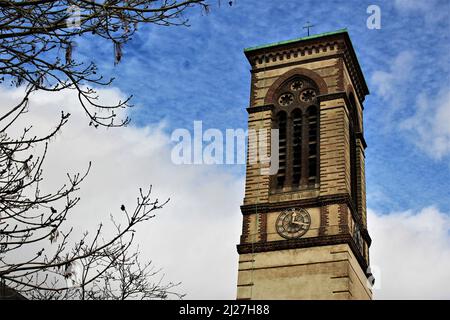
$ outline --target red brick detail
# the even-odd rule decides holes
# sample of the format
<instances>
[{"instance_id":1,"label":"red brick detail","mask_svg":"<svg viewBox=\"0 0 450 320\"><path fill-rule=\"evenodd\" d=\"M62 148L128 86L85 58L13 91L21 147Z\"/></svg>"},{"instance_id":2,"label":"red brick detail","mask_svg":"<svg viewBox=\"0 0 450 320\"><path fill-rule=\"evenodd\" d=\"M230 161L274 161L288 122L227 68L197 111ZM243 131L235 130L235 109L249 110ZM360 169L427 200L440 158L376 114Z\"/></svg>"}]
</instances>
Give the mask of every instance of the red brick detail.
<instances>
[{"instance_id":1,"label":"red brick detail","mask_svg":"<svg viewBox=\"0 0 450 320\"><path fill-rule=\"evenodd\" d=\"M246 243L250 232L250 215L245 216L244 214L243 219L242 234L240 238L240 242L241 244Z\"/></svg>"},{"instance_id":2,"label":"red brick detail","mask_svg":"<svg viewBox=\"0 0 450 320\"><path fill-rule=\"evenodd\" d=\"M346 204L344 203L340 203L338 208L339 222L339 229L340 233L349 233L348 222L348 208Z\"/></svg>"},{"instance_id":3,"label":"red brick detail","mask_svg":"<svg viewBox=\"0 0 450 320\"><path fill-rule=\"evenodd\" d=\"M266 242L267 240L267 214L265 213L261 213L259 216L259 221L258 232L260 236L260 238L259 242Z\"/></svg>"},{"instance_id":4,"label":"red brick detail","mask_svg":"<svg viewBox=\"0 0 450 320\"><path fill-rule=\"evenodd\" d=\"M321 236L326 235L327 231L327 227L329 226L329 213L328 206L325 205L320 208L320 219L319 236Z\"/></svg>"}]
</instances>

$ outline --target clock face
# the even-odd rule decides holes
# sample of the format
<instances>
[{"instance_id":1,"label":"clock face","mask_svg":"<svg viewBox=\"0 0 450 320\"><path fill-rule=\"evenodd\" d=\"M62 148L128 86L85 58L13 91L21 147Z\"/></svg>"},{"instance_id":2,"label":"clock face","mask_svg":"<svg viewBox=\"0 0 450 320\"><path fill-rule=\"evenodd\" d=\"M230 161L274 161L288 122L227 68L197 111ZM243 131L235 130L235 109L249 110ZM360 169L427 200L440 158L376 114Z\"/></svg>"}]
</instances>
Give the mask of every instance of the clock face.
<instances>
[{"instance_id":1,"label":"clock face","mask_svg":"<svg viewBox=\"0 0 450 320\"><path fill-rule=\"evenodd\" d=\"M308 212L304 209L288 209L281 213L278 217L276 223L276 230L283 238L288 239L293 239L298 238L302 236L309 230L311 222L311 218Z\"/></svg>"}]
</instances>

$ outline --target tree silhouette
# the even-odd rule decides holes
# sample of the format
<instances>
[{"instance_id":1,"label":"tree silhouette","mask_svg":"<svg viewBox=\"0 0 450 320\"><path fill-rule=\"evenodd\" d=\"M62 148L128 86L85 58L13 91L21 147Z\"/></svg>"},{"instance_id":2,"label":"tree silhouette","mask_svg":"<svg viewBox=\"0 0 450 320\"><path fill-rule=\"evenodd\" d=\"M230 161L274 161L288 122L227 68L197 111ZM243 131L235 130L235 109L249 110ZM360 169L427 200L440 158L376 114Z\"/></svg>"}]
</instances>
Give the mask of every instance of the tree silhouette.
<instances>
[{"instance_id":1,"label":"tree silhouette","mask_svg":"<svg viewBox=\"0 0 450 320\"><path fill-rule=\"evenodd\" d=\"M73 59L74 38L85 36L113 43L115 64L121 62L123 45L137 32L139 25L150 24L165 26L187 26L188 21L183 15L188 8L197 7L207 13L209 7L204 0L125 0L24 0L8 1L0 0L0 84L24 88L24 97L14 106L1 106L0 113L0 279L4 285L12 288L30 298L49 299L140 299L165 298L169 295L183 296L171 290L178 284L151 281L158 273L150 263L140 264L138 251L132 251L135 226L153 218L157 210L162 208L167 201L161 203L151 197L151 187L147 190L140 189L136 204L130 212L125 205L117 208L118 214L111 218L115 233L108 238L104 238L104 228L101 224L92 235L87 232L78 240L71 240L72 230L65 225L67 217L79 200L75 193L91 169L90 163L82 173L67 174L67 183L50 193L45 193L40 189L44 178L43 166L50 140L60 131L69 120L71 114L62 112L54 129L42 136L33 136L30 125L18 131L18 120L30 109L30 96L37 91L60 92L64 90L76 90L80 107L84 110L90 125L97 127L122 127L130 121L128 117L122 118L117 116L119 110L130 106L130 97L111 105L101 103L95 87L109 86L114 79L104 79L93 61L87 63ZM24 256L17 252L33 252Z\"/></svg>"}]
</instances>

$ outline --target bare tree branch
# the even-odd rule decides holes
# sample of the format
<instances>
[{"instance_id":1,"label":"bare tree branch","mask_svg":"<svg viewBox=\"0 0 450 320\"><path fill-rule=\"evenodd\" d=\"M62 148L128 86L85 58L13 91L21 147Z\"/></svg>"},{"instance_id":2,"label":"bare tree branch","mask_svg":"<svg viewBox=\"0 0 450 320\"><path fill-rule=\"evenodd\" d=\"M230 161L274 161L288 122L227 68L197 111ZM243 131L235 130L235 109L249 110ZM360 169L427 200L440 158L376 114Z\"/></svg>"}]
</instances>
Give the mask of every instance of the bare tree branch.
<instances>
[{"instance_id":1,"label":"bare tree branch","mask_svg":"<svg viewBox=\"0 0 450 320\"><path fill-rule=\"evenodd\" d=\"M66 223L68 215L80 200L76 194L91 168L90 162L83 173L67 174L67 182L55 190L45 193L40 189L44 179L43 165L51 139L62 130L69 120L71 114L62 112L55 127L42 136L32 135L32 125L17 131L18 121L30 108L30 96L37 91L60 92L64 90L76 90L79 103L91 126L120 127L129 123L129 118L117 119L118 110L130 107L130 97L112 104L101 104L95 88L110 85L114 79L106 79L98 73L98 69L94 62L77 61L73 55L75 39L81 36L87 36L113 44L115 64L121 62L123 46L132 38L141 23L164 26L188 26L188 20L182 15L186 10L195 7L207 12L209 7L205 0L36 0L32 1L10 0L0 0L0 85L16 86L24 89L23 99L13 106L2 106L0 113L0 281L30 298L52 299L164 299L171 295L180 298L184 295L172 291L179 284L163 283L163 277L152 281L159 273L150 262L143 264L139 261L139 251L133 251L135 227L153 218L157 210L161 209L168 201L161 203L151 198L151 187L146 191L141 190L133 210L129 211L125 205L117 209L119 214L111 217L114 234L104 239L105 228L101 223L91 236L87 231L77 240L73 240L73 231ZM18 252L28 253L21 256Z\"/></svg>"}]
</instances>

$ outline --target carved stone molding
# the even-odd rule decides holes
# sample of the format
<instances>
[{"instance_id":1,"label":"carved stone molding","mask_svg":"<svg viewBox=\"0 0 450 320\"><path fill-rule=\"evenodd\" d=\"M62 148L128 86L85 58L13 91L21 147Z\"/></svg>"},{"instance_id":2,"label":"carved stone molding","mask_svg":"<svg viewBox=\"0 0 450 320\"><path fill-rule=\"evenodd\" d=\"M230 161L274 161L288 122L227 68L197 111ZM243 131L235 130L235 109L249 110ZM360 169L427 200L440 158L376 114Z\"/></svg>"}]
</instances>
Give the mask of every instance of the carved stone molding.
<instances>
[{"instance_id":1,"label":"carved stone molding","mask_svg":"<svg viewBox=\"0 0 450 320\"><path fill-rule=\"evenodd\" d=\"M274 109L274 105L272 104L268 104L266 105L251 107L249 107L246 109L249 115L250 114L265 111L270 111Z\"/></svg>"},{"instance_id":2,"label":"carved stone molding","mask_svg":"<svg viewBox=\"0 0 450 320\"><path fill-rule=\"evenodd\" d=\"M270 104L275 104L276 100L275 94L278 88L286 81L291 78L295 76L302 76L312 79L318 87L320 94L324 94L328 93L328 88L325 82L322 77L315 72L311 70L304 68L299 67L290 70L280 76L270 87L266 95L264 103L267 105Z\"/></svg>"}]
</instances>

